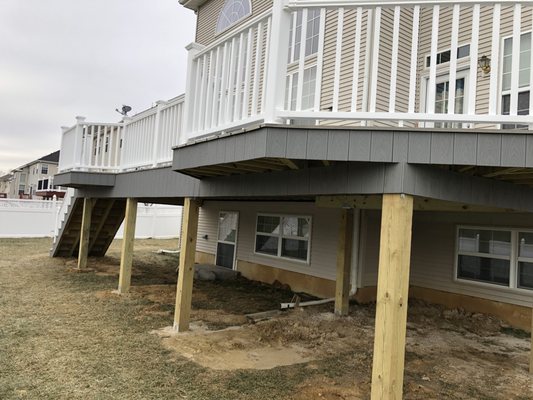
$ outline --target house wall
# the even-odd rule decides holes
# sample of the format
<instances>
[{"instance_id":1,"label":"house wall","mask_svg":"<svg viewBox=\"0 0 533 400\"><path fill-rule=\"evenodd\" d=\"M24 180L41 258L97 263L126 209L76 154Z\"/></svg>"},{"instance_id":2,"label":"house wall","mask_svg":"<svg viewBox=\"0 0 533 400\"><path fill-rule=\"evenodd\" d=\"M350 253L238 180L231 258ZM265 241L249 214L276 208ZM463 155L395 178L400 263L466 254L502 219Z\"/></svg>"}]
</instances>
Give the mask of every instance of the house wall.
<instances>
[{"instance_id":1,"label":"house wall","mask_svg":"<svg viewBox=\"0 0 533 400\"><path fill-rule=\"evenodd\" d=\"M298 274L303 274L330 281L335 280L336 268L336 249L340 215L340 209L317 208L313 203L289 202L231 202L205 201L200 210L198 233L197 250L205 261L209 259L206 255L214 255L216 251L218 222L219 211L239 211L237 257L239 269L245 269L262 268L256 266L272 267ZM254 253L255 245L255 239L256 217L258 213L268 213L312 216L310 259L310 264L262 255ZM269 271L266 276L273 276ZM208 239L204 239L204 235L208 235Z\"/></svg>"},{"instance_id":2,"label":"house wall","mask_svg":"<svg viewBox=\"0 0 533 400\"><path fill-rule=\"evenodd\" d=\"M392 41L393 35L393 8L383 8L381 19L379 64L377 82L377 111L388 111L389 103ZM402 8L400 27L396 98L396 111L406 112L408 103L411 44L413 14L411 8ZM356 11L352 9L345 9L340 76L339 111L350 111L352 90ZM323 70L320 105L322 110L328 109L332 105L337 39L337 10L331 9L326 12ZM429 74L429 69L425 65L425 61L430 52L432 23L432 7L422 7L420 16L416 95L416 111L425 109L423 88ZM197 42L206 45L218 38L215 32L218 15L225 0L212 0L205 3L198 11L197 33L196 38ZM482 6L480 15L479 44L478 54L491 57L492 19L492 6ZM452 7L441 7L439 25L438 52L449 49L451 42ZM488 114L489 90L489 75L485 76L476 67L477 79L476 102L476 114ZM364 43L369 35L367 31L367 22L368 12L364 10L362 22L362 47L360 51L360 64L358 74L358 88L357 109L361 111L362 103L365 60L367 56ZM460 12L459 45L470 43L472 32L472 7L462 7ZM513 19L513 6L502 7L500 37L512 35ZM271 7L273 1L263 0L252 0L252 16L258 15ZM532 15L532 7L522 7L522 31L530 30ZM341 126L356 125L360 123L351 121L325 121L320 124ZM468 69L469 57L458 61L458 70ZM447 74L448 64L438 66L436 75ZM375 126L387 126L395 123L374 123ZM232 30L241 25L240 21ZM411 122L404 126L412 126ZM485 127L479 123L478 127Z\"/></svg>"},{"instance_id":3,"label":"house wall","mask_svg":"<svg viewBox=\"0 0 533 400\"><path fill-rule=\"evenodd\" d=\"M38 189L38 181L44 179L48 179L58 173L58 167L57 163L47 162L38 162L28 166L28 178L27 183L26 194L30 194L30 189L31 187L32 198L37 200L43 198L40 196L36 196L35 194ZM42 169L43 165L48 165L48 172L45 174L42 173Z\"/></svg>"},{"instance_id":4,"label":"house wall","mask_svg":"<svg viewBox=\"0 0 533 400\"><path fill-rule=\"evenodd\" d=\"M529 307L532 305L532 291L503 288L495 285L481 285L473 282L455 281L454 276L456 232L456 226L462 225L527 228L531 229L533 225L533 214L505 213L460 213L438 212L415 212L413 222L413 228L410 281L411 285L423 288L435 289L440 291L483 298L489 300ZM363 225L365 240L363 251L362 278L359 284L363 287L373 287L377 284L380 226L380 211L365 211L363 218Z\"/></svg>"},{"instance_id":5,"label":"house wall","mask_svg":"<svg viewBox=\"0 0 533 400\"><path fill-rule=\"evenodd\" d=\"M260 14L272 7L272 0L251 0L252 6L252 14L248 17L239 22L233 27L219 34L216 33L216 28L219 14L226 0L212 0L207 2L198 9L197 14L196 42L203 45L208 45L219 37L237 29L239 25Z\"/></svg>"}]
</instances>

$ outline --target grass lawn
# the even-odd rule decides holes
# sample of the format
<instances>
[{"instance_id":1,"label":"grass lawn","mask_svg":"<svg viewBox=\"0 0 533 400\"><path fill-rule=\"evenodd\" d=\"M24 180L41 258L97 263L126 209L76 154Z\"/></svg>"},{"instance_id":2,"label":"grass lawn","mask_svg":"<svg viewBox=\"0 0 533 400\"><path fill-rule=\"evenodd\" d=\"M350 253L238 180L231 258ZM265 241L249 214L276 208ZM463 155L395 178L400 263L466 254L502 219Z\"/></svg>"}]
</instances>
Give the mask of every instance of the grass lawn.
<instances>
[{"instance_id":1,"label":"grass lawn","mask_svg":"<svg viewBox=\"0 0 533 400\"><path fill-rule=\"evenodd\" d=\"M283 301L290 301L291 292L243 281L233 283L195 282L192 321L202 320L209 329L220 329L232 325L241 325L266 346L297 344L316 354L316 359L302 364L282 366L266 370L246 369L234 370L214 369L204 366L164 345L161 337L152 332L171 325L174 305L176 257L169 255L155 255L152 250L176 247L175 241L136 240L131 296L117 296L110 293L117 285L120 242L114 242L106 258L88 262L97 272L83 273L68 272L73 261L48 257L50 239L0 239L0 399L270 399L368 399L369 395L372 357L373 306L354 306L348 320L324 318L328 305L316 311L289 314L276 321L248 328L241 320L242 314L274 309ZM414 306L410 312L406 361L405 399L533 399L533 383L527 372L529 341L527 335L519 334L493 320L470 317L443 320L440 309L423 305Z\"/></svg>"}]
</instances>

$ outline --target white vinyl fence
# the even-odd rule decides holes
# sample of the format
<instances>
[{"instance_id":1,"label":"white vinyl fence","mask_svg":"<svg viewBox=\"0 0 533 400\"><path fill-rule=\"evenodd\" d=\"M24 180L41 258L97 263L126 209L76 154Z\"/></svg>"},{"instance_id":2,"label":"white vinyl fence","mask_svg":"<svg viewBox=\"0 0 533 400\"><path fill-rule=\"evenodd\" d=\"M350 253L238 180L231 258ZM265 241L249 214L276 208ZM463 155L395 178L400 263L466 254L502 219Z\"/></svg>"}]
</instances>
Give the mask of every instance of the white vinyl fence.
<instances>
[{"instance_id":1,"label":"white vinyl fence","mask_svg":"<svg viewBox=\"0 0 533 400\"><path fill-rule=\"evenodd\" d=\"M47 237L53 237L58 214L61 210L62 201L25 200L11 199L0 199L0 238ZM179 237L181 229L181 219L182 207L177 206L159 205L154 204L150 205L140 203L138 207L138 216L136 226L136 238L172 238ZM117 233L116 238L122 238L122 226Z\"/></svg>"}]
</instances>

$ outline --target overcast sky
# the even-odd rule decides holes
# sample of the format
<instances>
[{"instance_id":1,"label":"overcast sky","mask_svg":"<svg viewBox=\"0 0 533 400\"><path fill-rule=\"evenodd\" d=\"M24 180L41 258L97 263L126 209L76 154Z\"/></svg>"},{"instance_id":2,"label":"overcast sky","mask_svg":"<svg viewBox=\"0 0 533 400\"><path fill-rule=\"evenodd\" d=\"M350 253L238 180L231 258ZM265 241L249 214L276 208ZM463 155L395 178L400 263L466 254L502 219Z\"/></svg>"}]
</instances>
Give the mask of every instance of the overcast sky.
<instances>
[{"instance_id":1,"label":"overcast sky","mask_svg":"<svg viewBox=\"0 0 533 400\"><path fill-rule=\"evenodd\" d=\"M180 6L178 0L0 0L0 171L7 171L60 148L60 126L74 124L76 115L86 116L90 121L116 122L121 118L114 110L125 104L132 106L134 113L149 107L158 99L169 99L184 92L187 54L184 47L194 40L195 17L193 12Z\"/></svg>"}]
</instances>

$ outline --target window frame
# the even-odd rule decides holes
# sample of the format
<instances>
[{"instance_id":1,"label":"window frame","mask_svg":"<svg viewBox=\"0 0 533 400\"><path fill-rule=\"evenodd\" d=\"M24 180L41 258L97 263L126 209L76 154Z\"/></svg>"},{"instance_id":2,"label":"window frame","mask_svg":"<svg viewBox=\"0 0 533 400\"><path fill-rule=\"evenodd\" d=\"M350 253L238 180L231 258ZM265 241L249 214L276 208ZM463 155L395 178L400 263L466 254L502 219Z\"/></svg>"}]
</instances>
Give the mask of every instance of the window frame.
<instances>
[{"instance_id":1,"label":"window frame","mask_svg":"<svg viewBox=\"0 0 533 400\"><path fill-rule=\"evenodd\" d=\"M48 174L49 172L49 165L47 164L41 164L40 170L41 172L41 174ZM46 168L46 173L45 171Z\"/></svg>"},{"instance_id":2,"label":"window frame","mask_svg":"<svg viewBox=\"0 0 533 400\"><path fill-rule=\"evenodd\" d=\"M519 233L533 233L533 229L504 226L489 226L467 225L456 225L455 234L454 264L453 277L453 282L468 285L478 286L499 291L533 295L533 288L518 287L518 262L527 257L519 257ZM460 229L469 229L493 231L503 231L510 232L511 236L511 252L509 258L509 286L505 285L470 279L462 278L458 276L459 266L458 267L459 247L459 233ZM480 256L497 259L508 259L503 256L487 257L486 253L480 253ZM468 255L476 256L473 252Z\"/></svg>"},{"instance_id":3,"label":"window frame","mask_svg":"<svg viewBox=\"0 0 533 400\"><path fill-rule=\"evenodd\" d=\"M498 89L499 93L498 100L497 111L502 115L509 115L511 114L503 114L503 97L506 95L512 96L512 89L503 90L503 76L505 40L514 38L512 34L510 35L502 36L500 42L500 50L499 52L500 56L498 62L499 66L498 81ZM517 96L523 92L530 92L529 96L531 101L531 91L533 87L531 80L531 70L530 73L530 81L528 86L520 87L519 85L518 89ZM527 125L511 124L517 126L515 128L511 128L505 127L505 124L500 124L500 129L519 130L529 129ZM520 31L520 40L523 34L531 34L531 42L533 45L533 30ZM533 68L533 65L530 64L530 69ZM530 111L532 107L531 103L529 109Z\"/></svg>"},{"instance_id":4,"label":"window frame","mask_svg":"<svg viewBox=\"0 0 533 400\"><path fill-rule=\"evenodd\" d=\"M255 219L255 225L254 246L253 251L254 255L289 261L301 264L310 265L311 255L312 225L312 221L313 219L311 215L291 214L263 213L257 213ZM309 220L309 234L307 239L300 237L283 235L283 218L292 218L305 218ZM282 240L285 239L293 239L307 241L307 255L306 260L284 256L282 256ZM276 217L280 218L280 230L279 234L273 234L258 232L258 220L260 216L271 217ZM278 237L277 255L269 254L257 251L257 235L274 237Z\"/></svg>"},{"instance_id":5,"label":"window frame","mask_svg":"<svg viewBox=\"0 0 533 400\"><path fill-rule=\"evenodd\" d=\"M220 19L227 6L230 2L234 2L239 0L225 0L218 14L217 21L215 27L215 36L221 35L228 31L234 27L242 21L248 18L253 15L253 6L251 0L241 0L243 1L247 1L249 5L250 10L248 14L242 16L236 20L232 23L226 26L222 29L218 31Z\"/></svg>"}]
</instances>

